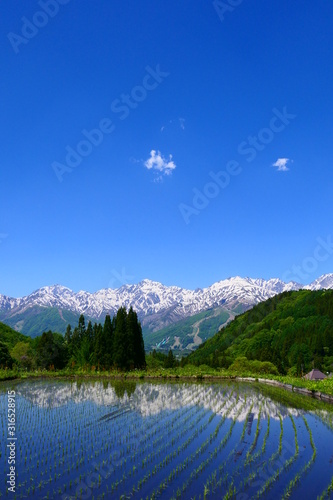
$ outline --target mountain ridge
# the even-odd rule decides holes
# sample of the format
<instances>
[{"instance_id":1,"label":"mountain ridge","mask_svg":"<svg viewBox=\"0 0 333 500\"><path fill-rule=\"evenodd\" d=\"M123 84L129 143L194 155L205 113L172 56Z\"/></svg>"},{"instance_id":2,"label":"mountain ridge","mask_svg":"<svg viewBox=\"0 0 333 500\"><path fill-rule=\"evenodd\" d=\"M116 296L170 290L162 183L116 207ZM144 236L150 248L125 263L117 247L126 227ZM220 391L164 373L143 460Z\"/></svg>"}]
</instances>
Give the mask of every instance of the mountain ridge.
<instances>
[{"instance_id":1,"label":"mountain ridge","mask_svg":"<svg viewBox=\"0 0 333 500\"><path fill-rule=\"evenodd\" d=\"M30 294L20 298L16 298L0 295L0 317L1 321L23 315L33 307L48 308L56 308L63 311L68 311L98 320L102 320L106 314L115 314L119 307L124 306L128 308L132 306L137 313L143 326L152 331L156 331L180 320L207 310L222 306L229 310L235 309L238 305L249 308L280 293L291 290L333 288L333 273L321 276L306 286L292 281L287 283L277 278L267 280L260 278L243 278L239 276L227 278L214 283L208 287L190 290L176 286L167 286L153 280L145 279L137 284L127 284L115 289L105 288L92 293L82 290L75 292L69 288L59 284L41 287Z\"/></svg>"}]
</instances>

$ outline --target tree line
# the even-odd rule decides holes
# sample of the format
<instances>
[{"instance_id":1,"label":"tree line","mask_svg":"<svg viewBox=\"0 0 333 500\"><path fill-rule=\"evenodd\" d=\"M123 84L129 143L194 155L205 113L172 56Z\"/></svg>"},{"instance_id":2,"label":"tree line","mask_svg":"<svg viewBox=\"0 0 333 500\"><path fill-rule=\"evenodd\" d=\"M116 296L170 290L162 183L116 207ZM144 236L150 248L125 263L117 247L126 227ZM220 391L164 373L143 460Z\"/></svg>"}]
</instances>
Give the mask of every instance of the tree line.
<instances>
[{"instance_id":1,"label":"tree line","mask_svg":"<svg viewBox=\"0 0 333 500\"><path fill-rule=\"evenodd\" d=\"M128 312L125 307L121 307L112 319L110 315L106 315L104 324L98 323L93 324L90 320L87 325L82 314L79 319L78 324L73 330L69 324L64 335L50 331L46 332L28 342L19 341L10 351L1 345L0 353L6 366L10 367L15 363L27 369L41 368L46 369L62 369L66 367L74 368L93 368L101 370L117 369L121 370L142 369L146 367L144 344L141 325L135 312L131 307Z\"/></svg>"},{"instance_id":2,"label":"tree line","mask_svg":"<svg viewBox=\"0 0 333 500\"><path fill-rule=\"evenodd\" d=\"M115 368L126 370L145 367L145 355L144 344L141 325L138 319L137 314L131 307L127 313L126 307L121 307L117 312L116 316L112 318L107 314L103 325L95 323L94 327L89 320L87 327L85 325L84 315L80 316L78 326L72 331L70 324L67 328L65 335L65 341L68 347L68 351L70 362L82 366L93 366L106 369Z\"/></svg>"}]
</instances>

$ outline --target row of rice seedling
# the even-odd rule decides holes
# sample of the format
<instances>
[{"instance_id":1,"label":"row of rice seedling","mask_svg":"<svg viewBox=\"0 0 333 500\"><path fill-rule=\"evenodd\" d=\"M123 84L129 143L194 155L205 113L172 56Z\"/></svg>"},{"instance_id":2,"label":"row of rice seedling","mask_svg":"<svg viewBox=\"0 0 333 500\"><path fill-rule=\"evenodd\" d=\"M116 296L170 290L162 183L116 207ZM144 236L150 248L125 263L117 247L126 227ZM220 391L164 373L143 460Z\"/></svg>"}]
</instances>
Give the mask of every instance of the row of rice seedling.
<instances>
[{"instance_id":1,"label":"row of rice seedling","mask_svg":"<svg viewBox=\"0 0 333 500\"><path fill-rule=\"evenodd\" d=\"M248 420L253 408L253 402L252 402L245 418L243 426L242 433L238 442L235 446L229 453L226 459L216 468L210 474L204 486L204 490L206 495L211 491L213 492L221 483L219 478L229 463L231 458L234 457L235 451L243 441L247 427ZM223 449L226 445L232 434L232 430L236 422L235 418L228 432L224 437L222 441L219 446L219 451ZM244 399L244 407L246 403L246 396ZM215 451L214 454L215 457Z\"/></svg>"},{"instance_id":2,"label":"row of rice seedling","mask_svg":"<svg viewBox=\"0 0 333 500\"><path fill-rule=\"evenodd\" d=\"M148 460L146 460L147 456L147 449L144 445L143 447L142 444L144 441L144 439L141 439L141 443L140 448L141 453L140 454L144 455L146 458L144 460L143 466L145 466L148 462L153 460L153 456L151 455L149 456L148 454ZM164 426L164 430L165 430L167 435L164 437L170 436L170 430ZM168 442L167 438L163 441ZM156 453L156 448L155 450L155 455ZM130 458L133 459L133 456ZM159 439L162 440L162 438ZM172 441L171 444L173 444ZM151 440L150 443L151 445ZM168 425L167 427L169 427ZM173 426L173 423L172 424ZM135 454L134 455L135 457Z\"/></svg>"},{"instance_id":3,"label":"row of rice seedling","mask_svg":"<svg viewBox=\"0 0 333 500\"><path fill-rule=\"evenodd\" d=\"M299 448L296 425L292 416L293 415L289 415L294 431L295 448L295 452L289 459L285 461L282 467L277 469L275 473L270 476L262 487L257 493L256 498L260 498L273 484L279 477L282 473L284 471L296 460L299 454Z\"/></svg>"},{"instance_id":4,"label":"row of rice seedling","mask_svg":"<svg viewBox=\"0 0 333 500\"><path fill-rule=\"evenodd\" d=\"M193 425L194 431L185 441L179 441L178 447L165 456L165 458L155 465L155 467L149 473L144 476L145 489L147 489L148 483L156 476L158 472L164 469L166 470L166 474L168 474L168 478L171 478L173 476L178 476L183 468L182 463L176 466L168 473L166 466L170 469L172 466L172 462L183 453L196 440L200 440L201 435L203 434L205 430L212 421L216 414L212 414L199 428L197 422ZM225 399L221 404L220 410L227 404L228 400ZM138 482L136 489L142 487L142 481L140 485ZM200 448L202 452L204 444L201 444ZM222 417L220 422L224 421L226 417ZM193 461L193 457L192 457L195 453L194 451L191 455ZM186 458L187 462L189 461L189 457ZM233 406L231 404L229 412Z\"/></svg>"},{"instance_id":5,"label":"row of rice seedling","mask_svg":"<svg viewBox=\"0 0 333 500\"><path fill-rule=\"evenodd\" d=\"M24 446L32 451L32 455L35 461L34 468L37 472L33 475L29 474L28 481L33 482L40 490L43 485L56 480L60 476L60 472L53 477L48 469L45 471L41 470L43 458L41 453L47 448L45 440L44 438L39 441L39 445L30 445L32 436L44 433L40 428L30 426L30 432L32 432L29 438L29 432L24 432L24 425L21 424L20 427L22 436L21 443L24 442ZM72 441L70 441L69 450L69 459L72 463L72 468L74 468L75 460L73 462L73 455L77 457L76 464L81 466L84 459L83 455L85 451L86 443L86 436L84 436L78 440L76 439L72 448ZM46 464L50 461L50 467L55 469L61 467L63 470L64 461L63 457L59 457L59 461L57 464L57 459L58 458L62 449L62 456L64 456L67 451L64 446L60 451L55 451L53 456L47 453L44 459ZM18 465L19 476L24 468L24 464L23 462ZM27 481L20 481L21 486L26 485ZM24 404L20 404L20 410L24 410ZM44 474L49 476L48 480L43 479ZM47 425L49 425L50 418L46 418ZM42 477L41 481L37 482L37 475L40 479ZM20 412L20 418L24 413L24 411ZM39 419L35 419L35 423L39 423ZM20 403L24 403L23 399ZM75 432L73 438L76 438L75 434ZM78 442L80 446L76 446ZM50 416L49 411L47 416ZM73 418L73 413L70 414Z\"/></svg>"},{"instance_id":6,"label":"row of rice seedling","mask_svg":"<svg viewBox=\"0 0 333 500\"><path fill-rule=\"evenodd\" d=\"M195 450L191 455L184 460L180 467L177 466L177 470L174 469L169 477L167 482L165 481L162 483L166 484L170 484L173 479L178 476L179 473L185 471L191 465L193 468L195 460L199 460L203 454L208 452L209 447L217 437L220 429L228 416L237 405L239 401L239 395L237 395L236 401L229 407L227 411L223 416L222 420L218 424L214 432L211 433L206 440L202 443L200 447ZM206 460L203 460L198 466L195 470L196 472L195 474L197 477L199 472L201 475L207 465ZM212 452L209 452L211 457L216 457L218 445ZM184 490L186 489L187 481L183 482ZM192 480L194 476L190 473L190 479ZM223 445L223 439L222 442Z\"/></svg>"},{"instance_id":7,"label":"row of rice seedling","mask_svg":"<svg viewBox=\"0 0 333 500\"><path fill-rule=\"evenodd\" d=\"M257 460L260 456L264 454L266 448L267 442L268 436L269 438L270 428L270 416L268 413L267 420L267 427L266 432L264 436L264 438L261 449L254 454L252 455L251 453L247 453L246 457L245 466ZM258 421L259 423L259 419L258 417ZM256 435L255 438L256 440Z\"/></svg>"},{"instance_id":8,"label":"row of rice seedling","mask_svg":"<svg viewBox=\"0 0 333 500\"><path fill-rule=\"evenodd\" d=\"M280 426L279 445L278 450L273 454L269 460L270 463L274 462L275 459L280 455L281 455L282 449L283 430L283 422L280 412L278 416L279 417L280 425Z\"/></svg>"},{"instance_id":9,"label":"row of rice seedling","mask_svg":"<svg viewBox=\"0 0 333 500\"><path fill-rule=\"evenodd\" d=\"M274 460L281 454L282 450L283 425L282 416L279 414L280 425L279 446L276 452L274 452L268 460L263 462L260 467L256 467L256 469L249 474L246 478L241 481L238 491L239 492L244 489L255 480L255 478L259 476L267 465L274 463ZM268 414L268 421L267 428L266 432L261 450L257 452L255 456L253 461L257 459L260 455L264 454L265 451L270 430L270 417ZM248 463L252 463L252 459L251 461Z\"/></svg>"},{"instance_id":10,"label":"row of rice seedling","mask_svg":"<svg viewBox=\"0 0 333 500\"><path fill-rule=\"evenodd\" d=\"M258 468L247 476L240 484L238 491L239 495L241 490L253 482L255 478L262 474L264 469L269 465L267 464L272 464L277 457L281 454L282 448L283 426L281 415L279 415L280 424L280 428L279 445L278 450L268 459L270 460L264 462L262 466ZM309 432L311 445L313 449L313 454L310 460L296 476L299 479L304 472L306 472L312 464L315 458L315 448L312 436ZM267 439L269 434L269 422L270 418L268 414L268 423L266 432L261 450L256 453L253 457L254 460L264 453L265 448L267 443ZM288 461L284 465L283 470L286 470L291 464L294 460L298 453L298 443L297 441L295 446L296 452L294 456ZM243 470L249 464L248 460L244 465L241 464L240 466ZM293 424L294 432L296 432L296 427L291 416ZM279 477L278 471L276 471L276 477ZM294 485L293 480L290 483L290 485ZM306 421L306 425L309 431L308 425ZM234 470L233 475L235 474L236 470ZM270 470L270 474L272 477L272 473ZM264 487L269 485L265 484Z\"/></svg>"},{"instance_id":11,"label":"row of rice seedling","mask_svg":"<svg viewBox=\"0 0 333 500\"><path fill-rule=\"evenodd\" d=\"M124 483L128 484L128 479L132 476L134 476L134 472L137 473L140 467L140 462L137 460L136 464L131 468L125 472L125 467L122 476L120 475L121 471L117 470L121 467L126 463L128 457L124 457L122 462L112 467L113 470L112 477L118 477L111 485L112 489L116 489L119 493L119 487ZM145 457L143 461L143 467L147 467L147 464L154 461L157 457L152 454L148 455L148 460L146 460L149 449L145 446L140 446L140 451L138 455L137 454L137 459L142 456ZM199 414L196 419L191 426L196 426L202 418L210 413L209 410L201 409ZM186 421L184 420L179 423L174 429L175 431L179 426L180 430L177 437L180 439L184 433L184 426L186 429ZM171 442L164 435L164 448L172 446L172 439ZM140 486L145 483L147 479L150 475L150 471L145 474L139 485ZM159 450L155 450L155 454L160 452L162 448L157 449ZM193 412L186 418L193 418ZM167 433L171 434L171 429L167 429ZM129 458L133 460L133 456ZM170 426L167 424L168 428Z\"/></svg>"},{"instance_id":12,"label":"row of rice seedling","mask_svg":"<svg viewBox=\"0 0 333 500\"><path fill-rule=\"evenodd\" d=\"M231 498L254 483L255 478L260 475L259 491L265 492L282 476L277 488L288 477L285 495L291 494L305 473L309 471L316 457L313 437L307 420L303 419L312 448L312 457L289 482L293 469L286 471L299 454L296 425L292 415L286 421L295 435L295 454L285 441L288 460L275 464L273 474L269 468L281 454L283 445L284 423L275 403L250 391L251 397L241 396L243 386L211 384L192 385L184 383L164 385L142 384L130 397L116 398L108 388L110 405L101 405L89 400L85 402L85 383L80 388L80 401L74 389L74 399L59 407L36 406L23 396L18 395L20 425L18 429L18 498L52 499L68 495L68 498L124 498L128 497L149 498L192 498L200 491L201 498ZM276 447L272 456L267 455L275 443L271 440L272 415L276 415L280 424L280 437L276 434ZM6 422L1 411L0 418L1 453L5 455ZM330 414L323 412L322 419L330 426ZM0 410L6 410L5 399L0 397ZM247 471L249 475L240 483L240 475ZM330 485L322 494L330 495ZM246 429L251 436L251 440L245 438ZM274 477L269 485L267 473ZM258 421L252 428L253 417ZM102 385L95 384L96 391Z\"/></svg>"},{"instance_id":13,"label":"row of rice seedling","mask_svg":"<svg viewBox=\"0 0 333 500\"><path fill-rule=\"evenodd\" d=\"M233 477L239 474L240 469L243 476L245 469L252 465L257 459L265 453L267 442L269 436L270 430L270 414L267 415L267 427L266 432L264 436L262 445L260 449L254 454L251 453L255 448L257 444L259 435L260 423L262 408L262 406L260 405L255 435L253 440L245 457L245 461L239 464L237 468L233 470ZM253 480L259 472L260 468L256 467L256 470L248 475L246 478L241 481L237 489L240 490L243 488ZM236 488L236 485L233 486Z\"/></svg>"},{"instance_id":14,"label":"row of rice seedling","mask_svg":"<svg viewBox=\"0 0 333 500\"><path fill-rule=\"evenodd\" d=\"M302 416L305 426L309 434L309 437L312 450L312 455L310 459L301 470L294 477L289 483L285 489L283 494L282 499L286 499L290 497L291 492L298 483L299 483L302 476L304 474L308 471L313 464L316 458L316 448L314 443L313 438L312 432L305 417L303 416Z\"/></svg>"},{"instance_id":15,"label":"row of rice seedling","mask_svg":"<svg viewBox=\"0 0 333 500\"><path fill-rule=\"evenodd\" d=\"M214 433L212 433L208 439L202 443L200 447L195 450L192 454L172 469L168 477L161 481L156 491L157 493L161 494L167 487L170 483L186 470L190 465L194 466L194 461L199 458L201 454L205 451L207 447L213 438ZM201 473L203 470L203 463L197 468Z\"/></svg>"},{"instance_id":16,"label":"row of rice seedling","mask_svg":"<svg viewBox=\"0 0 333 500\"><path fill-rule=\"evenodd\" d=\"M132 476L136 473L140 467L140 463L139 460L141 457L145 457L142 463L142 468L146 467L148 462L153 461L152 455L147 455L150 448L149 436L147 436L148 440L145 441L145 446L142 441L138 454L128 455L119 463L113 465L112 470L113 468L112 478L120 477L120 472L118 469L126 465L126 461L128 460L134 464L129 467L123 469L124 471L120 479L117 479L113 484L114 489L118 489L119 485ZM193 417L193 411L187 417L185 414L185 418L179 420L177 427L181 428L186 425L186 421ZM164 444L169 442L164 438ZM169 428L167 421L166 424ZM112 460L110 462L112 465ZM173 426L173 420L172 423Z\"/></svg>"},{"instance_id":17,"label":"row of rice seedling","mask_svg":"<svg viewBox=\"0 0 333 500\"><path fill-rule=\"evenodd\" d=\"M207 458L200 463L191 473L189 477L182 483L181 492L183 495L193 481L198 479L203 472L209 465L212 461L216 459L218 455L226 445L229 439L231 438L233 430L239 416L242 412L246 404L246 397L244 401L239 408L232 420L228 431L223 437L219 443L209 454ZM204 498L206 497L209 491L207 482L204 487ZM216 479L216 473L212 477L212 481Z\"/></svg>"},{"instance_id":18,"label":"row of rice seedling","mask_svg":"<svg viewBox=\"0 0 333 500\"><path fill-rule=\"evenodd\" d=\"M245 465L246 465L250 462L251 458L251 455L255 448L257 444L259 436L261 419L262 407L260 404L258 416L256 429L254 439L246 455Z\"/></svg>"},{"instance_id":19,"label":"row of rice seedling","mask_svg":"<svg viewBox=\"0 0 333 500\"><path fill-rule=\"evenodd\" d=\"M230 471L226 471L226 467L220 467L219 474L220 478L215 484L215 489L220 488L224 485L225 487L224 494L223 498L227 499L231 498L235 495L237 490L235 482L236 478L242 475L245 467L250 465L250 461L248 459L246 454L245 459L246 463L241 461L237 467L233 467L230 474ZM256 431L251 444L250 443L250 448L254 449L257 443L258 437L259 427L257 424ZM240 453L236 452L232 452L232 456L236 462L235 455L238 458L243 455L243 449ZM246 420L243 429L241 442L243 442L246 428L247 428L247 423ZM240 482L240 489L242 485ZM214 493L214 490L211 492Z\"/></svg>"},{"instance_id":20,"label":"row of rice seedling","mask_svg":"<svg viewBox=\"0 0 333 500\"><path fill-rule=\"evenodd\" d=\"M63 447L62 450L63 456L67 454L67 460L70 464L70 469L79 468L85 460L86 448L87 438L89 437L87 429L86 434L78 440L76 435L75 437L75 442L72 449L71 444L72 442L70 441L69 451ZM50 456L50 462L53 463L53 468L57 468L57 456L59 455L59 451L54 453L53 460ZM64 458L62 458L59 465L61 465L63 470L66 464ZM73 462L73 454L76 459ZM108 444L107 442L105 446L107 448ZM47 458L46 456L45 462L47 462ZM50 469L52 466L50 464ZM38 459L37 464L38 466Z\"/></svg>"},{"instance_id":21,"label":"row of rice seedling","mask_svg":"<svg viewBox=\"0 0 333 500\"><path fill-rule=\"evenodd\" d=\"M252 472L243 480L241 482L238 487L238 494L240 494L240 491L245 488L254 481L257 476L262 473L263 469L270 463L270 464L281 454L282 448L283 427L283 423L281 415L278 415L280 422L280 427L279 446L277 451L271 456L269 460L264 461L262 465L258 467ZM267 440L269 435L270 429L270 417L268 413L268 418L267 429L264 437L263 444L260 450L255 454L255 459L264 453L267 444ZM252 464L252 460L248 460L246 465L242 463L237 467L239 468L233 470L233 477L238 474L241 469L243 474L244 467ZM223 482L227 483L229 475L225 474L224 478L219 481L219 487ZM232 480L233 490L235 489L234 480ZM244 426L243 433L243 437L244 437L246 426ZM253 443L256 441L254 436L254 442L249 446L253 447ZM230 491L227 492L227 498L230 493Z\"/></svg>"},{"instance_id":22,"label":"row of rice seedling","mask_svg":"<svg viewBox=\"0 0 333 500\"><path fill-rule=\"evenodd\" d=\"M317 500L325 500L332 497L330 496L333 496L333 477L332 475L332 479L329 485L328 486L321 494L318 498Z\"/></svg>"}]
</instances>

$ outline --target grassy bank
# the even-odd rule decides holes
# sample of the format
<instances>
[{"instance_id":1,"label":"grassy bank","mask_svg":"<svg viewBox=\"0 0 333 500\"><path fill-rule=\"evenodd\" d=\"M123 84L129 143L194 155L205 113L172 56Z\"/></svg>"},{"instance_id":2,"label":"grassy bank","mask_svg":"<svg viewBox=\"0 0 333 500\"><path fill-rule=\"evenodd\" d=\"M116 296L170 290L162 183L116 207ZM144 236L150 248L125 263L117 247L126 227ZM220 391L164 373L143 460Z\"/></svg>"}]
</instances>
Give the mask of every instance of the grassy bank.
<instances>
[{"instance_id":1,"label":"grassy bank","mask_svg":"<svg viewBox=\"0 0 333 500\"><path fill-rule=\"evenodd\" d=\"M297 388L304 388L314 392L319 392L333 396L333 378L327 379L320 381L311 381L300 378L284 376L243 372L233 372L229 370L219 369L214 369L204 365L197 367L190 365L184 367L180 367L167 369L161 368L144 370L136 370L129 372L109 371L75 370L67 369L56 371L37 370L33 371L7 370L0 370L0 381L19 379L48 378L102 378L137 379L141 380L153 378L156 379L187 379L200 380L213 378L231 380L237 378L246 378L274 380Z\"/></svg>"}]
</instances>

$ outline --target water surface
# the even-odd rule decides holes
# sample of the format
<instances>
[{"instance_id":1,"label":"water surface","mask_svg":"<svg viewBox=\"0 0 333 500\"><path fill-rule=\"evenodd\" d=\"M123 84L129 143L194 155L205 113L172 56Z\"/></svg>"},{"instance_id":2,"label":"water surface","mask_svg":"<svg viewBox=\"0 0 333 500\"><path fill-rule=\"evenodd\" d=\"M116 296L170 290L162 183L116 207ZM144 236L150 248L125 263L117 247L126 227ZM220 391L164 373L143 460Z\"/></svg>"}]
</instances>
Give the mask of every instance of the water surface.
<instances>
[{"instance_id":1,"label":"water surface","mask_svg":"<svg viewBox=\"0 0 333 500\"><path fill-rule=\"evenodd\" d=\"M18 498L52 499L79 498L144 498L182 499L259 498L316 498L321 495L327 498L333 498L328 488L333 478L333 408L315 400L274 388L252 384L224 382L204 383L179 382L173 383L87 381L77 382L40 380L0 383L1 480L0 493ZM8 465L7 390L14 390L16 395L16 493L6 492Z\"/></svg>"}]
</instances>

